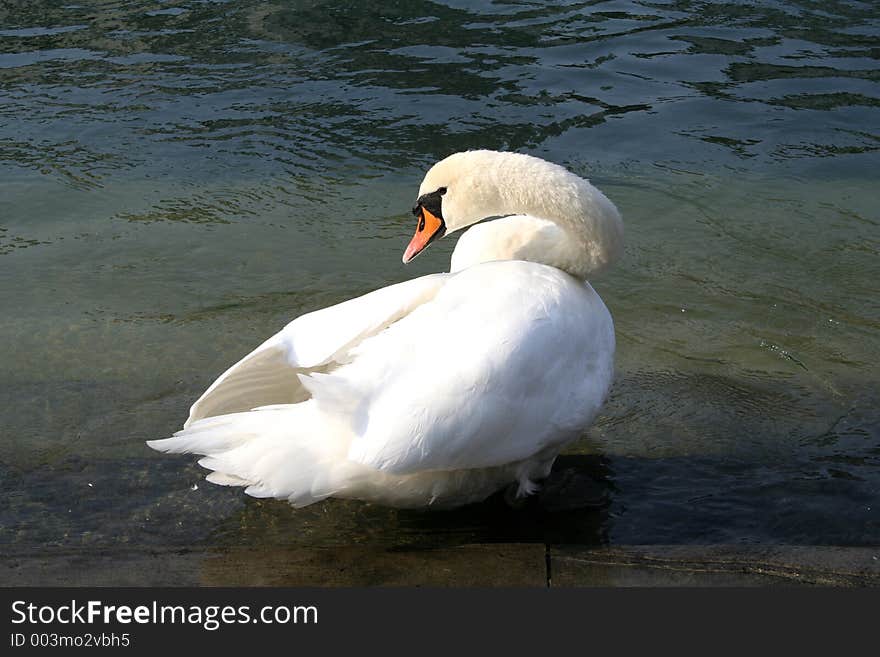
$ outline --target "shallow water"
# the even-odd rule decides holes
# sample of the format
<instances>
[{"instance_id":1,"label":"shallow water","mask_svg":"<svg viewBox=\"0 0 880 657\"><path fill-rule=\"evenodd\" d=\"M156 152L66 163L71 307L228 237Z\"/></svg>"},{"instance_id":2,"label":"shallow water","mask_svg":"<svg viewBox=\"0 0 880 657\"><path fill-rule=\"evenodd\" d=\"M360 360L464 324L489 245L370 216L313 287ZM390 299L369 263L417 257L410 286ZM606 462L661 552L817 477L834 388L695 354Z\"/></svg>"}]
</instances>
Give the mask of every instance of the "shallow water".
<instances>
[{"instance_id":1,"label":"shallow water","mask_svg":"<svg viewBox=\"0 0 880 657\"><path fill-rule=\"evenodd\" d=\"M601 2L508 4L401 2L382 8L333 3L193 2L8 2L0 12L0 506L0 548L20 552L45 546L326 545L453 545L476 542L877 544L880 540L880 379L875 360L880 345L878 168L880 164L880 12L873 2ZM153 454L142 442L178 429L191 403L219 372L295 316L388 284L447 267L454 239L443 240L407 268L399 260L412 231L409 209L425 168L451 151L483 147L531 153L566 165L597 184L621 208L627 227L626 258L595 285L615 317L618 339L618 376L604 414L556 469L551 492L517 512L496 501L449 513L401 512L332 500L300 511L207 484L191 458ZM606 492L598 508L587 481L596 479Z\"/></svg>"}]
</instances>

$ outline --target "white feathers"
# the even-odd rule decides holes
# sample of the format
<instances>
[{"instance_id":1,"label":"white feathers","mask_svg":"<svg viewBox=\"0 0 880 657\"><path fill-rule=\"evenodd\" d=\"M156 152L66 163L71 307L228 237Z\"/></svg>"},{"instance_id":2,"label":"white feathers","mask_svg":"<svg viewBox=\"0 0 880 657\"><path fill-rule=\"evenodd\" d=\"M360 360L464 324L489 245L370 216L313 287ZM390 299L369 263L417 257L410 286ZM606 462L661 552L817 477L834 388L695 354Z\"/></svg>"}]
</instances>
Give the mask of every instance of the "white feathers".
<instances>
[{"instance_id":1,"label":"white feathers","mask_svg":"<svg viewBox=\"0 0 880 657\"><path fill-rule=\"evenodd\" d=\"M619 215L600 191L559 167L531 158L483 151L456 155L453 178L443 178L448 162L431 169L423 186L449 187L442 204L452 230L467 213L482 217L503 214L519 200L530 213L539 212L543 198L547 212L543 218L518 214L477 226L463 237L453 255L453 272L414 279L298 318L219 377L193 406L184 429L171 438L147 443L160 451L201 454L200 464L213 471L207 479L221 485L244 486L250 496L285 498L298 507L332 496L361 499L397 506L454 505L480 500L510 482L518 482L521 495L534 491L533 480L546 476L557 453L591 423L609 390L613 371L614 333L610 315L592 286L564 272L603 268L618 249ZM578 227L601 240L587 244ZM570 202L569 216L560 216L565 198ZM467 189L478 196L468 208Z\"/></svg>"}]
</instances>

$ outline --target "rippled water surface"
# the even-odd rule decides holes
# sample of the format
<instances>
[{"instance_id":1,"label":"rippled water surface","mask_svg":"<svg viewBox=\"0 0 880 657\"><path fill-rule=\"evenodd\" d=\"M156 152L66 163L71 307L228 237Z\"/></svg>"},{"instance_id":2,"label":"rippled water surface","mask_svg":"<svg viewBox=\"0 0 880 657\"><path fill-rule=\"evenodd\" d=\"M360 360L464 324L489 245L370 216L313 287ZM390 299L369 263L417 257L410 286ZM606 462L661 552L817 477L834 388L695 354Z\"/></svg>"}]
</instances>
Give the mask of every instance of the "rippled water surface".
<instances>
[{"instance_id":1,"label":"rippled water surface","mask_svg":"<svg viewBox=\"0 0 880 657\"><path fill-rule=\"evenodd\" d=\"M758 2L396 3L209 1L43 2L0 4L0 548L19 552L42 546L297 544L453 545L474 542L877 544L880 540L880 265L880 185L880 9L871 2ZM450 513L403 513L351 502L330 501L300 511L207 484L191 458L156 455L143 442L179 429L189 405L216 375L296 315L417 275L446 269L455 240L445 239L407 268L399 260L412 231L409 210L425 168L451 152L471 148L515 150L548 158L588 177L619 205L627 226L626 258L595 285L614 315L618 337L618 374L611 398L597 423L558 465L553 500L515 512L493 502ZM607 489L603 506L581 503L578 481L594 477Z\"/></svg>"}]
</instances>

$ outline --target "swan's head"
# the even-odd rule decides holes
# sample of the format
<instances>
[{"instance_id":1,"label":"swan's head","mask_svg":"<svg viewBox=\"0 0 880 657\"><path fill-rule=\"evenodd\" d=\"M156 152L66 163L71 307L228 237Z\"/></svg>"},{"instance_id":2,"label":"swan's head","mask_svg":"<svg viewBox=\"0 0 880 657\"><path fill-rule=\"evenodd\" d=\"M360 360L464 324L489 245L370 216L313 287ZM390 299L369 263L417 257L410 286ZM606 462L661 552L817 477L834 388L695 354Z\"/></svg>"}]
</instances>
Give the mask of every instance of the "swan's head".
<instances>
[{"instance_id":1,"label":"swan's head","mask_svg":"<svg viewBox=\"0 0 880 657\"><path fill-rule=\"evenodd\" d=\"M454 153L436 164L427 173L421 184L413 211L417 221L416 231L403 256L403 262L407 263L438 238L491 217L523 214L553 222L563 229L580 252L575 258L577 263L557 263L567 270L578 274L595 273L604 269L618 256L622 245L622 222L614 205L597 189L588 182L561 166L529 155L485 150Z\"/></svg>"},{"instance_id":2,"label":"swan's head","mask_svg":"<svg viewBox=\"0 0 880 657\"><path fill-rule=\"evenodd\" d=\"M499 206L498 187L494 182L498 167L512 157L530 157L517 154L481 150L455 153L434 165L427 173L419 189L419 196L412 211L417 220L416 231L403 256L403 262L407 263L433 242L447 234L467 227L488 217L502 214L495 209ZM528 158L537 162L544 162L535 158Z\"/></svg>"}]
</instances>

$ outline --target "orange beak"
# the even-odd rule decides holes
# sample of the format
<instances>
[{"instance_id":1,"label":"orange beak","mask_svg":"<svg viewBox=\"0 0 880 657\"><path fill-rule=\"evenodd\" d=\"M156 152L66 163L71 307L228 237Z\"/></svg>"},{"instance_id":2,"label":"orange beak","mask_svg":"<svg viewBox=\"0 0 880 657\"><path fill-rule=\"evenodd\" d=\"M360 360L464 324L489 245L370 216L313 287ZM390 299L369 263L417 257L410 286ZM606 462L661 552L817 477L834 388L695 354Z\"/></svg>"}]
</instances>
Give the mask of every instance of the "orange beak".
<instances>
[{"instance_id":1,"label":"orange beak","mask_svg":"<svg viewBox=\"0 0 880 657\"><path fill-rule=\"evenodd\" d=\"M445 232L445 227L444 222L422 206L418 205L418 222L416 231L405 251L402 259L405 264L411 261L435 239L441 237Z\"/></svg>"}]
</instances>

